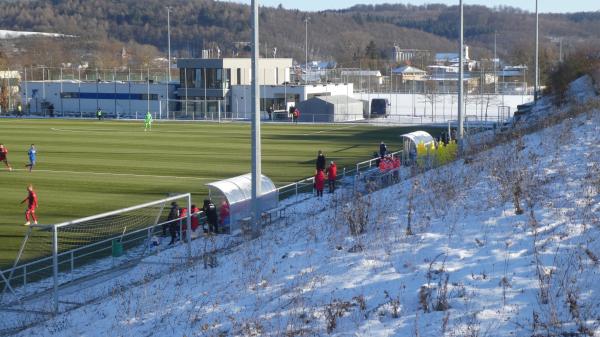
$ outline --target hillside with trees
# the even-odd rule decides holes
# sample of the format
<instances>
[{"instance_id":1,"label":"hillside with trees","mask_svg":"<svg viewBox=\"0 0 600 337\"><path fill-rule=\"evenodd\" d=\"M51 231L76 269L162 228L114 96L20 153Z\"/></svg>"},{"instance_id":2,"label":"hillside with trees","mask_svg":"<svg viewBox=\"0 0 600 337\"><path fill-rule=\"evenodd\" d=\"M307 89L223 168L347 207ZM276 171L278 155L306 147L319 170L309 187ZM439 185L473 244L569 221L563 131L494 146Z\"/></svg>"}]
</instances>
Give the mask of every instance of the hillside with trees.
<instances>
[{"instance_id":1,"label":"hillside with trees","mask_svg":"<svg viewBox=\"0 0 600 337\"><path fill-rule=\"evenodd\" d=\"M55 40L30 38L3 44L2 48L13 66L36 64L54 66L64 63L79 63L83 61L98 67L114 67L120 65L123 47L131 57L129 63L146 64L154 57L167 55L167 5L171 6L171 35L173 55L177 57L199 56L202 49L219 50L222 56L242 56L248 52L247 43L250 38L250 7L245 5L207 0L125 0L121 1L93 0L20 0L0 3L0 29L51 32L75 35L76 38ZM368 66L378 68L389 66L390 51L394 44L407 49L424 49L436 52L456 50L458 10L456 6L436 5L358 5L345 10L334 10L308 13L281 8L261 8L261 55L272 56L275 47L279 57L292 57L299 62L303 62L305 49L305 20L308 16L309 59L335 60L342 67ZM466 40L475 58L491 58L494 52L494 39L497 43L497 54L507 62L533 65L533 48L534 14L509 7L488 8L481 6L467 6L465 10L466 20ZM550 68L559 58L560 43L565 54L583 45L598 44L600 40L596 32L600 31L600 12L567 14L541 14L542 68Z\"/></svg>"}]
</instances>

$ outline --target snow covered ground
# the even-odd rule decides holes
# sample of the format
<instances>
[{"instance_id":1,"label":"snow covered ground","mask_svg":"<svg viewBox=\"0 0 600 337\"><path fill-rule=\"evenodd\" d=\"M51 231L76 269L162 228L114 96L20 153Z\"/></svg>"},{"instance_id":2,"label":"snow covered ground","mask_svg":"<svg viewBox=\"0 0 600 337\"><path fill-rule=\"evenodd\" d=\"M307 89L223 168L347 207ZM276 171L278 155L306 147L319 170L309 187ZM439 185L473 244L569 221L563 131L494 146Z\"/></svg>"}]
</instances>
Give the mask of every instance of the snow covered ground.
<instances>
[{"instance_id":1,"label":"snow covered ground","mask_svg":"<svg viewBox=\"0 0 600 337\"><path fill-rule=\"evenodd\" d=\"M142 279L135 287L120 287L114 279L109 295L103 299L60 315L22 332L18 336L309 336L320 335L349 336L553 336L600 335L600 206L600 110L596 106L562 123L478 154L467 163L459 161L365 196L358 196L347 190L297 203L288 210L288 225L281 222L265 229L261 238L241 244L218 256L219 267L205 269L201 261L182 268L173 268L161 278L143 278L145 271L154 267L151 260L121 277ZM185 246L157 258L167 259L185 255ZM195 250L202 251L201 241L197 240Z\"/></svg>"},{"instance_id":2,"label":"snow covered ground","mask_svg":"<svg viewBox=\"0 0 600 337\"><path fill-rule=\"evenodd\" d=\"M6 30L0 30L0 39L13 39L25 37L41 36L48 37L73 37L72 35L68 35L55 33L33 32L20 31Z\"/></svg>"}]
</instances>

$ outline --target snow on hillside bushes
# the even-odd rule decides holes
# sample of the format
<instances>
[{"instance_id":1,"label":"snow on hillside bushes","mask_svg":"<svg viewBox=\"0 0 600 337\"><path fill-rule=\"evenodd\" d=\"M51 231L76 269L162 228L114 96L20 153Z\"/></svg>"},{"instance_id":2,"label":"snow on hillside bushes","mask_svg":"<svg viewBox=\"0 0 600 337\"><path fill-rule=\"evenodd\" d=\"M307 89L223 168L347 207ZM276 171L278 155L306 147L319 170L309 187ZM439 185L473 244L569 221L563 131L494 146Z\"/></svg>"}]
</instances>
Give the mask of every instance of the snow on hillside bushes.
<instances>
[{"instance_id":1,"label":"snow on hillside bushes","mask_svg":"<svg viewBox=\"0 0 600 337\"><path fill-rule=\"evenodd\" d=\"M600 48L596 47L590 47L590 48L577 51L567 56L564 61L558 64L549 75L548 84L549 93L554 97L554 103L559 105L568 102L566 101L568 89L572 82L585 75L589 75L592 76L600 67Z\"/></svg>"}]
</instances>

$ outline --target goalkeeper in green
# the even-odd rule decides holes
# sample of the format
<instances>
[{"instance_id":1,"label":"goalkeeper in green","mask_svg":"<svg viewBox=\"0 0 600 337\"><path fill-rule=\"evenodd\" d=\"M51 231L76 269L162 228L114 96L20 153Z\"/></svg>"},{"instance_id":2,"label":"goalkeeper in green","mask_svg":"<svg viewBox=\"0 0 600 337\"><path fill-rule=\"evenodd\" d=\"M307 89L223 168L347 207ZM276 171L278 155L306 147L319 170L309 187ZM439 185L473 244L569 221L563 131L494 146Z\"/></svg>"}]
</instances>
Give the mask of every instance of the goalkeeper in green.
<instances>
[{"instance_id":1,"label":"goalkeeper in green","mask_svg":"<svg viewBox=\"0 0 600 337\"><path fill-rule=\"evenodd\" d=\"M146 116L145 117L145 131L151 130L153 119L153 118L150 112L147 112Z\"/></svg>"}]
</instances>

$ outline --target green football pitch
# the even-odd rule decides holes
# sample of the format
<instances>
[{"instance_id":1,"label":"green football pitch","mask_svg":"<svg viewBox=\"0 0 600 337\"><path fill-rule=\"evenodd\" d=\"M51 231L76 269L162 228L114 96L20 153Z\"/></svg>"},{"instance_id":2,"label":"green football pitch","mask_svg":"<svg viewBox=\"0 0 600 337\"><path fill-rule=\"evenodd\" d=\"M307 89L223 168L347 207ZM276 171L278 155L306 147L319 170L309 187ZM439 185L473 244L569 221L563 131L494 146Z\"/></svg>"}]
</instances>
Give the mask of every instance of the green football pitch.
<instances>
[{"instance_id":1,"label":"green football pitch","mask_svg":"<svg viewBox=\"0 0 600 337\"><path fill-rule=\"evenodd\" d=\"M207 194L206 183L247 173L250 169L250 125L246 123L155 123L152 132L143 132L143 122L108 121L19 120L1 119L0 124L0 140L9 150L8 159L14 170L9 173L1 163L0 173L0 267L13 261L26 229L23 225L25 206L18 203L25 198L27 185L32 183L39 197L39 207L36 213L41 224L51 224L118 209L166 197L168 193L192 193L194 202L200 203ZM313 175L317 150L322 149L329 160L337 161L339 169L370 158L382 139L392 151L400 148L399 135L419 128L385 127L374 127L366 125L312 125L262 124L262 170L279 186ZM33 142L38 150L37 165L31 174L25 168L28 147Z\"/></svg>"}]
</instances>

